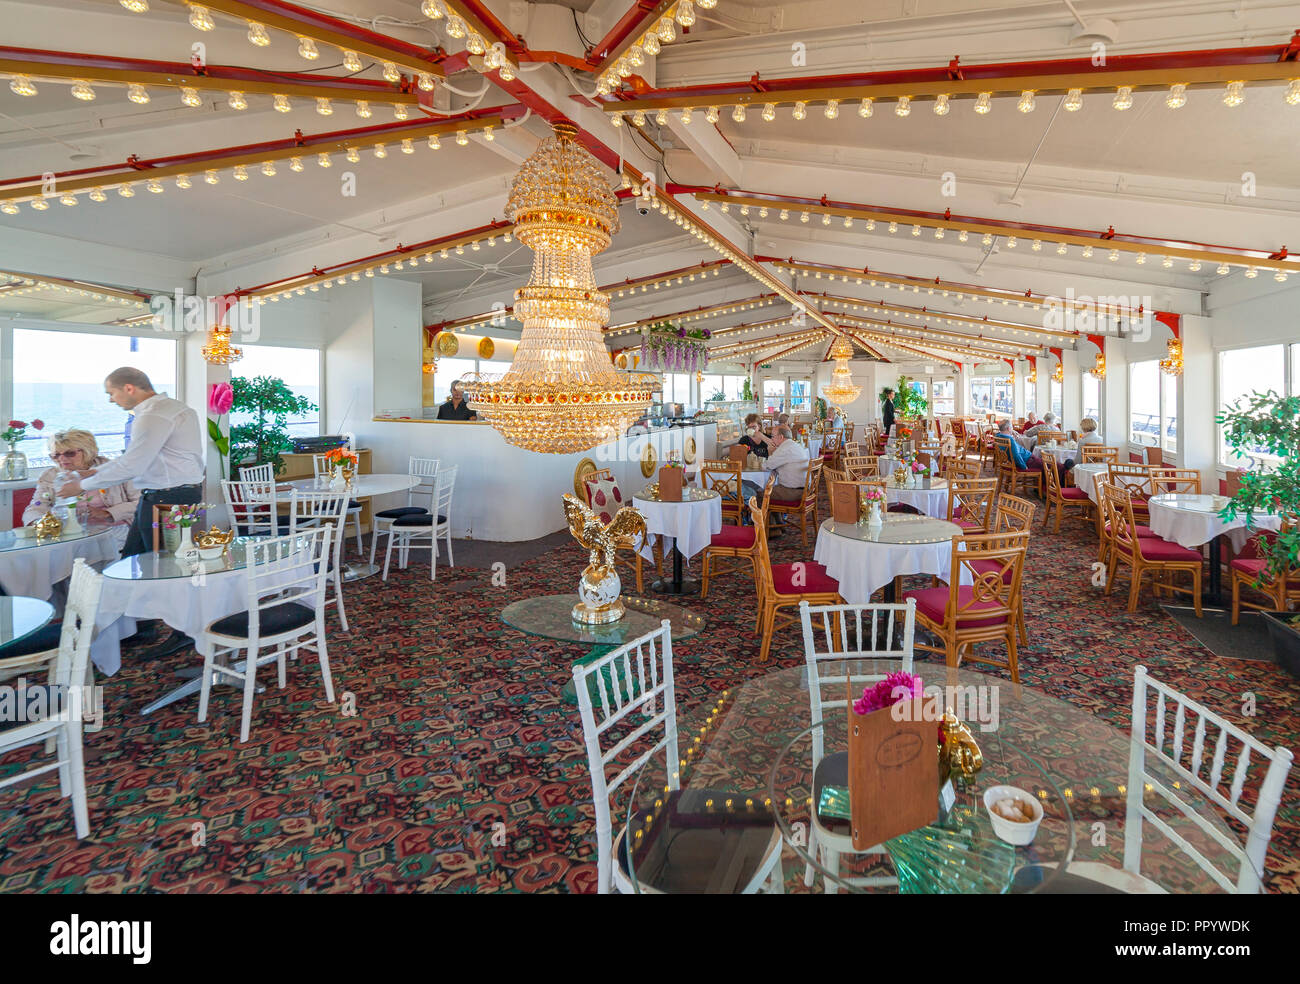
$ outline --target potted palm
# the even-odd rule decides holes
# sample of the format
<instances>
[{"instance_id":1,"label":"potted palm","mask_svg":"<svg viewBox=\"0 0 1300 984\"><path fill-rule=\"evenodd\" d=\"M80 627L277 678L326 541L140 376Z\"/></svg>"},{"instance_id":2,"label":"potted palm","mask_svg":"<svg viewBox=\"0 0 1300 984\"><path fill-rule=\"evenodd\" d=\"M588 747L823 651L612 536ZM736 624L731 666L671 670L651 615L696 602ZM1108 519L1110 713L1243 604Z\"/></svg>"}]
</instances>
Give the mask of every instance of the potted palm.
<instances>
[{"instance_id":1,"label":"potted palm","mask_svg":"<svg viewBox=\"0 0 1300 984\"><path fill-rule=\"evenodd\" d=\"M1255 511L1269 511L1291 518L1292 523L1275 537L1258 539L1259 553L1268 562L1263 579L1285 578L1300 565L1300 528L1293 522L1300 513L1300 397L1282 398L1272 391L1244 396L1215 417L1223 428L1225 440L1235 457L1257 465L1259 457L1266 457L1267 467L1252 467L1241 475L1239 489L1220 514L1228 520L1244 513L1250 529ZM1265 612L1264 617L1274 644L1276 661L1294 675L1300 676L1300 614L1289 612Z\"/></svg>"},{"instance_id":2,"label":"potted palm","mask_svg":"<svg viewBox=\"0 0 1300 984\"><path fill-rule=\"evenodd\" d=\"M300 414L316 410L316 404L294 393L280 378L266 376L251 378L234 376L231 381L233 396L230 406L230 414L242 416L246 421L232 425L229 439L233 474L236 462L242 466L272 463L276 474L283 472L284 464L281 453L293 447L288 432L288 418L290 414Z\"/></svg>"}]
</instances>

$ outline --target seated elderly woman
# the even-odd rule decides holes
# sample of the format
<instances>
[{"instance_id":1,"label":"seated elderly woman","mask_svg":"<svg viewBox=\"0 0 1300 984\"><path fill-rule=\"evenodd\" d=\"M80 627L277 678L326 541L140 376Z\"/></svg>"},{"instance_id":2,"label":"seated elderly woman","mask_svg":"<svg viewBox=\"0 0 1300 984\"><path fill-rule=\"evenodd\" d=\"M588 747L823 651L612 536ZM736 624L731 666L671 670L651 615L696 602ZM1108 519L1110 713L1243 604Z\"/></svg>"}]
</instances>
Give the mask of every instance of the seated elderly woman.
<instances>
[{"instance_id":1,"label":"seated elderly woman","mask_svg":"<svg viewBox=\"0 0 1300 984\"><path fill-rule=\"evenodd\" d=\"M1073 467L1081 459L1084 447L1091 445L1104 445L1104 439L1097 432L1098 425L1096 419L1089 417L1085 417L1080 420L1080 432L1077 442L1077 449L1074 456L1063 463L1063 472Z\"/></svg>"},{"instance_id":2,"label":"seated elderly woman","mask_svg":"<svg viewBox=\"0 0 1300 984\"><path fill-rule=\"evenodd\" d=\"M39 519L51 510L56 497L55 493L58 486L68 481L66 473L85 471L106 463L108 459L100 455L94 435L83 429L69 429L54 434L50 439L51 457L56 464L40 476L31 502L23 513L23 523L27 524ZM127 482L84 493L87 506L87 522L118 525L124 542L127 529L136 511L139 493L131 483Z\"/></svg>"}]
</instances>

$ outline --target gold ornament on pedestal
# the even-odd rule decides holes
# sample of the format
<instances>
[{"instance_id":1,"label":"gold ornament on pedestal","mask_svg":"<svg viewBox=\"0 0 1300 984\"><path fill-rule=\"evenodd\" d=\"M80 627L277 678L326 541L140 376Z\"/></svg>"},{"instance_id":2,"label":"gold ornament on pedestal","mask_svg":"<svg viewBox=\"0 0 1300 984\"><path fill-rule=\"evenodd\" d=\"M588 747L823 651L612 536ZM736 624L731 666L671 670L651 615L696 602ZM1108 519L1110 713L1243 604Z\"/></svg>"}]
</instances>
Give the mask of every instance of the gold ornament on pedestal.
<instances>
[{"instance_id":1,"label":"gold ornament on pedestal","mask_svg":"<svg viewBox=\"0 0 1300 984\"><path fill-rule=\"evenodd\" d=\"M855 401L861 395L861 387L853 383L849 363L854 354L853 345L847 338L841 336L835 341L830 351L830 356L836 363L830 383L823 391L824 399L839 407L843 407Z\"/></svg>"},{"instance_id":2,"label":"gold ornament on pedestal","mask_svg":"<svg viewBox=\"0 0 1300 984\"><path fill-rule=\"evenodd\" d=\"M616 548L622 543L639 535L644 538L646 534L645 517L634 507L621 507L606 527L593 512L576 497L566 493L563 497L564 509L571 533L580 545L590 551L588 564L581 576L578 588L579 603L572 609L573 621L585 624L607 624L621 619L626 611L621 598L621 580L616 570L614 558Z\"/></svg>"},{"instance_id":3,"label":"gold ornament on pedestal","mask_svg":"<svg viewBox=\"0 0 1300 984\"><path fill-rule=\"evenodd\" d=\"M651 403L653 377L618 373L601 334L609 315L609 298L596 287L591 257L609 246L611 235L619 230L617 202L596 160L573 140L578 130L571 122L560 122L521 167L513 182L505 212L518 239L535 253L530 282L516 292L514 314L524 326L510 369L501 377L476 374L466 379L465 396L511 445L545 453L568 453L587 450L620 437Z\"/></svg>"}]
</instances>

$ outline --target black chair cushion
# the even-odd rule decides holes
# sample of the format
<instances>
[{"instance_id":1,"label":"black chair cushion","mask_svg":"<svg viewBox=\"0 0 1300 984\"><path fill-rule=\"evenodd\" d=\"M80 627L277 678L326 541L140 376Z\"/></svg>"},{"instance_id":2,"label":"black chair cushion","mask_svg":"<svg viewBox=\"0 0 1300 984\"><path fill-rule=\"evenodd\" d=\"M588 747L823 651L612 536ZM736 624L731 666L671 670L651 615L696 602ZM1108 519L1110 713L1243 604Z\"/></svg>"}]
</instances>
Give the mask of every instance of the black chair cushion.
<instances>
[{"instance_id":1,"label":"black chair cushion","mask_svg":"<svg viewBox=\"0 0 1300 984\"><path fill-rule=\"evenodd\" d=\"M422 515L409 515L396 519L393 524L394 527L428 527L433 525L433 519L431 515L426 512ZM446 517L439 515L436 520L440 524L446 522Z\"/></svg>"},{"instance_id":2,"label":"black chair cushion","mask_svg":"<svg viewBox=\"0 0 1300 984\"><path fill-rule=\"evenodd\" d=\"M360 509L362 505L359 500L352 500L350 499L348 503L348 509Z\"/></svg>"},{"instance_id":3,"label":"black chair cushion","mask_svg":"<svg viewBox=\"0 0 1300 984\"><path fill-rule=\"evenodd\" d=\"M24 638L16 641L0 645L0 668L3 668L3 662L7 659L30 655L58 648L61 634L61 621L53 621Z\"/></svg>"},{"instance_id":4,"label":"black chair cushion","mask_svg":"<svg viewBox=\"0 0 1300 984\"><path fill-rule=\"evenodd\" d=\"M814 771L814 805L820 805L823 788L828 785L848 789L848 752L836 752L824 755ZM842 818L827 816L819 813L818 820L825 829L840 834L850 833L851 822Z\"/></svg>"},{"instance_id":5,"label":"black chair cushion","mask_svg":"<svg viewBox=\"0 0 1300 984\"><path fill-rule=\"evenodd\" d=\"M394 519L406 516L413 515L427 514L428 510L422 507L407 506L409 507L400 507L383 510L375 513L375 518L390 519Z\"/></svg>"},{"instance_id":6,"label":"black chair cushion","mask_svg":"<svg viewBox=\"0 0 1300 984\"><path fill-rule=\"evenodd\" d=\"M276 635L309 625L316 619L314 609L295 602L279 604L263 610L260 614L259 635L264 637ZM245 611L227 616L212 623L208 628L210 632L230 636L247 638L249 633L249 614Z\"/></svg>"},{"instance_id":7,"label":"black chair cushion","mask_svg":"<svg viewBox=\"0 0 1300 984\"><path fill-rule=\"evenodd\" d=\"M63 687L44 685L27 685L21 693L21 698L16 691L12 705L14 713L11 719L7 714L0 722L0 733L21 727L57 714L62 710L66 694Z\"/></svg>"}]
</instances>

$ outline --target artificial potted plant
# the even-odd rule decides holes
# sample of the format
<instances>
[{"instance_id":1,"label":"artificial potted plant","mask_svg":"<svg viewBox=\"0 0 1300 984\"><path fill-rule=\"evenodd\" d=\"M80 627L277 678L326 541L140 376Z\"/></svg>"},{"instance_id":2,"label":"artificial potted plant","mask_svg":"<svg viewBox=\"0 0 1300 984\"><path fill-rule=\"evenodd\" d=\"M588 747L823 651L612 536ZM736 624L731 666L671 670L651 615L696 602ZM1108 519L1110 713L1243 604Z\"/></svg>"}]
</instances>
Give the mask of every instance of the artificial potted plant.
<instances>
[{"instance_id":1,"label":"artificial potted plant","mask_svg":"<svg viewBox=\"0 0 1300 984\"><path fill-rule=\"evenodd\" d=\"M273 463L276 475L285 469L281 453L293 447L287 429L288 416L317 410L317 406L304 397L294 394L281 379L274 377L245 378L236 376L231 381L233 392L231 412L251 416L252 420L231 426L230 443L233 473L235 461L244 466Z\"/></svg>"},{"instance_id":2,"label":"artificial potted plant","mask_svg":"<svg viewBox=\"0 0 1300 984\"><path fill-rule=\"evenodd\" d=\"M1244 513L1250 529L1254 511L1269 511L1291 518L1293 524L1274 537L1261 537L1257 540L1259 555L1268 562L1262 578L1285 578L1300 566L1300 528L1293 522L1300 513L1300 397L1282 398L1272 391L1244 396L1215 417L1223 428L1225 441L1237 457L1252 460L1257 454L1276 458L1276 465L1267 470L1256 468L1241 473L1239 489L1220 514L1228 520ZM1294 675L1300 676L1300 614L1284 611L1263 613L1274 647L1277 662Z\"/></svg>"}]
</instances>

